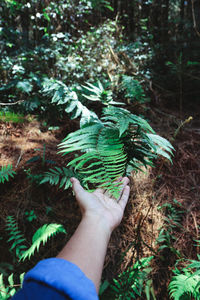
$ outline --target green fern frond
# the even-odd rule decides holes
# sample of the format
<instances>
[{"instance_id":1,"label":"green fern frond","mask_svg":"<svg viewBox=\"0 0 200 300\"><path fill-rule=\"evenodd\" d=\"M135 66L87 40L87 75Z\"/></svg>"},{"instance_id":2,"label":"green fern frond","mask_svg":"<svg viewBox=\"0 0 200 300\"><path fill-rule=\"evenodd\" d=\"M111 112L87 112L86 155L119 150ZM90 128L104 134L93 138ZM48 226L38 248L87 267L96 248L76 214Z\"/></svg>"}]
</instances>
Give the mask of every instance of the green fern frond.
<instances>
[{"instance_id":1,"label":"green fern frond","mask_svg":"<svg viewBox=\"0 0 200 300\"><path fill-rule=\"evenodd\" d=\"M145 96L144 90L143 89L139 81L134 79L131 76L123 75L120 89L125 92L125 98L127 98L131 100L131 101L135 101L140 103L144 103L148 101L148 100Z\"/></svg>"},{"instance_id":2,"label":"green fern frond","mask_svg":"<svg viewBox=\"0 0 200 300\"><path fill-rule=\"evenodd\" d=\"M79 173L84 176L83 183L88 183L97 184L102 186L108 189L112 192L116 189L116 185L113 186L114 180L124 174L126 165L126 155L124 152L124 147L123 143L119 138L119 133L117 128L106 127L103 123L96 123L85 127L75 132L70 134L59 146L60 149L64 149L59 152L66 154L73 151L82 151L87 152L71 161L68 165L74 168Z\"/></svg>"},{"instance_id":3,"label":"green fern frond","mask_svg":"<svg viewBox=\"0 0 200 300\"><path fill-rule=\"evenodd\" d=\"M117 193L118 188L114 183L115 179L126 174L126 169L131 166L132 169L139 169L138 164L146 166L152 163L153 159L161 155L169 159L173 149L172 145L166 140L156 135L150 125L143 119L132 114L125 109L109 106L103 110L104 115L101 120L88 124L79 130L68 135L58 147L63 155L73 152L79 151L86 152L73 160L67 165L72 167L80 174L84 177L83 182L95 184L109 189L111 193Z\"/></svg>"},{"instance_id":4,"label":"green fern frond","mask_svg":"<svg viewBox=\"0 0 200 300\"><path fill-rule=\"evenodd\" d=\"M130 268L118 276L118 278L113 280L114 284L110 286L115 292L115 296L117 300L124 299L129 300L134 299L138 299L136 298L141 297L142 291L145 287L148 279L148 275L152 269L149 267L149 263L153 257L152 255L151 257L143 258L136 262L134 266Z\"/></svg>"},{"instance_id":5,"label":"green fern frond","mask_svg":"<svg viewBox=\"0 0 200 300\"><path fill-rule=\"evenodd\" d=\"M6 166L2 166L0 172L0 183L4 183L5 181L9 181L9 177L15 177L13 176L17 173L16 172L12 170L12 165L8 165Z\"/></svg>"},{"instance_id":6,"label":"green fern frond","mask_svg":"<svg viewBox=\"0 0 200 300\"><path fill-rule=\"evenodd\" d=\"M23 252L27 247L24 244L25 241L26 243L26 238L25 240L24 236L19 229L17 223L14 218L13 216L8 216L6 222L6 229L9 233L10 239L9 237L8 242L12 242L12 246L10 247L10 251L12 251L15 249L16 258L17 257L19 258Z\"/></svg>"},{"instance_id":7,"label":"green fern frond","mask_svg":"<svg viewBox=\"0 0 200 300\"><path fill-rule=\"evenodd\" d=\"M13 278L14 274L13 273L7 278L8 284L8 286L5 285L3 278L3 274L0 274L0 299L3 300L9 299L9 298L14 296L14 295L20 287L22 287L24 277L25 273L20 274L19 280L20 282L19 284L14 283L14 279Z\"/></svg>"},{"instance_id":8,"label":"green fern frond","mask_svg":"<svg viewBox=\"0 0 200 300\"><path fill-rule=\"evenodd\" d=\"M187 268L192 269L196 269L195 273L193 274L200 276L200 255L198 254L197 253L198 260L193 260L189 261L191 262L188 266Z\"/></svg>"},{"instance_id":9,"label":"green fern frond","mask_svg":"<svg viewBox=\"0 0 200 300\"><path fill-rule=\"evenodd\" d=\"M20 258L20 260L25 260L28 256L29 260L31 256L34 255L35 251L38 251L41 244L43 244L44 245L50 237L54 236L59 233L65 233L66 235L66 232L62 225L53 223L51 224L46 224L41 227L37 230L33 236L32 240L32 244L30 248L25 251Z\"/></svg>"},{"instance_id":10,"label":"green fern frond","mask_svg":"<svg viewBox=\"0 0 200 300\"><path fill-rule=\"evenodd\" d=\"M174 276L173 276L168 288L170 296L175 300L179 300L183 298L181 297L187 297L183 299L192 299L192 297L197 300L200 299L200 294L199 290L196 289L196 287L200 280L200 276L196 275L195 276L191 276L191 273L185 271L184 274L178 274Z\"/></svg>"},{"instance_id":11,"label":"green fern frond","mask_svg":"<svg viewBox=\"0 0 200 300\"><path fill-rule=\"evenodd\" d=\"M83 94L81 95L91 101L100 101L102 104L107 105L124 105L124 103L118 102L113 101L112 95L112 91L108 90L105 90L103 86L99 80L97 86L94 85L90 83L86 83L86 85L81 86L83 87L88 91L90 92L90 95Z\"/></svg>"},{"instance_id":12,"label":"green fern frond","mask_svg":"<svg viewBox=\"0 0 200 300\"><path fill-rule=\"evenodd\" d=\"M49 169L49 171L44 173L44 177L43 178L40 182L40 184L46 183L47 182L52 185L58 185L60 189L61 188L64 188L64 190L68 189L71 185L70 178L73 177L78 177L78 175L73 171L64 167L63 168L55 167L55 169Z\"/></svg>"},{"instance_id":13,"label":"green fern frond","mask_svg":"<svg viewBox=\"0 0 200 300\"><path fill-rule=\"evenodd\" d=\"M45 79L43 83L43 87L42 92L47 95L52 97L51 102L60 105L64 106L65 110L66 113L70 113L71 114L71 118L74 119L78 117L80 117L80 122L81 126L85 124L90 122L92 120L98 119L97 115L93 112L91 111L79 101L76 92L66 86L64 83L57 80L49 79Z\"/></svg>"}]
</instances>

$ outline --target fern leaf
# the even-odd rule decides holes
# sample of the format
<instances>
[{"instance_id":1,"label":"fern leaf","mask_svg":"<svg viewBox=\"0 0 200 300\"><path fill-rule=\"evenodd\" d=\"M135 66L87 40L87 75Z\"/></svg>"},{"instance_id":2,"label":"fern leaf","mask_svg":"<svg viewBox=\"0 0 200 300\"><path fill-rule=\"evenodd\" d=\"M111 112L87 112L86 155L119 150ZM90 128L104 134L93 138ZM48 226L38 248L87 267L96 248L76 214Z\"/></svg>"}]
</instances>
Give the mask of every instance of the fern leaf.
<instances>
[{"instance_id":1,"label":"fern leaf","mask_svg":"<svg viewBox=\"0 0 200 300\"><path fill-rule=\"evenodd\" d=\"M148 274L150 273L151 269L150 267L149 269L149 264L153 256L149 257L143 258L136 262L134 266L130 268L129 268L124 272L118 276L118 278L113 280L114 284L110 286L115 292L117 299L128 299L126 300L136 299L139 297L141 297L142 291L145 286L145 284L148 279Z\"/></svg>"},{"instance_id":2,"label":"fern leaf","mask_svg":"<svg viewBox=\"0 0 200 300\"><path fill-rule=\"evenodd\" d=\"M44 173L43 179L40 182L40 184L46 183L47 182L51 184L52 185L58 185L60 189L61 188L64 188L64 190L68 189L71 185L70 178L73 177L78 177L79 179L79 176L73 171L64 167L63 168L55 167L55 169L49 169L49 171Z\"/></svg>"},{"instance_id":3,"label":"fern leaf","mask_svg":"<svg viewBox=\"0 0 200 300\"><path fill-rule=\"evenodd\" d=\"M113 193L120 189L114 183L116 178L124 175L127 168L136 169L140 169L141 165L147 166L152 164L153 159L161 155L170 159L173 147L167 140L156 135L150 125L143 119L132 114L125 109L109 106L103 110L104 115L101 120L88 124L79 130L68 135L59 146L59 153L66 155L72 152L80 151L85 153L74 159L68 165L76 170L83 178L83 183L90 183L108 188Z\"/></svg>"},{"instance_id":4,"label":"fern leaf","mask_svg":"<svg viewBox=\"0 0 200 300\"><path fill-rule=\"evenodd\" d=\"M113 107L115 106L109 106L111 107L104 108L104 116L102 119L102 120L107 121L111 121L118 124L119 132L120 132L120 136L127 130L128 130L130 125L135 126L135 128L139 128L138 127L142 128L142 130L150 133L155 133L151 126L149 125L147 121L140 117L130 113L130 112L125 109L121 108Z\"/></svg>"},{"instance_id":5,"label":"fern leaf","mask_svg":"<svg viewBox=\"0 0 200 300\"><path fill-rule=\"evenodd\" d=\"M125 92L125 98L127 98L131 100L131 101L135 101L140 103L144 103L148 101L148 100L145 96L144 90L143 89L140 83L132 77L131 76L123 75L122 78L121 86L121 90Z\"/></svg>"},{"instance_id":6,"label":"fern leaf","mask_svg":"<svg viewBox=\"0 0 200 300\"><path fill-rule=\"evenodd\" d=\"M5 181L9 181L9 177L15 177L13 176L17 173L16 172L12 170L12 165L8 165L6 166L2 166L0 172L0 183L4 183Z\"/></svg>"},{"instance_id":7,"label":"fern leaf","mask_svg":"<svg viewBox=\"0 0 200 300\"><path fill-rule=\"evenodd\" d=\"M78 100L78 97L75 91L74 91L68 87L62 82L57 80L49 79L45 79L43 83L43 87L42 91L44 94L52 97L51 102L53 103L57 103L58 105L62 105L67 113L71 113L71 118L73 119L79 117L81 118L80 121L81 126L93 120L98 119L97 115L93 112L91 111Z\"/></svg>"},{"instance_id":8,"label":"fern leaf","mask_svg":"<svg viewBox=\"0 0 200 300\"><path fill-rule=\"evenodd\" d=\"M180 300L182 296L194 297L194 299L199 299L200 294L199 292L195 290L196 286L200 280L200 276L191 276L191 274L185 272L185 274L179 274L175 276L173 276L168 288L169 290L170 296L175 300Z\"/></svg>"},{"instance_id":9,"label":"fern leaf","mask_svg":"<svg viewBox=\"0 0 200 300\"><path fill-rule=\"evenodd\" d=\"M124 152L124 146L122 142L119 138L119 133L117 129L113 128L106 127L101 123L97 123L86 127L79 130L73 134L70 134L59 146L60 152L66 154L73 151L85 151L86 153L77 158L76 158L69 163L69 166L73 167L74 169L84 176L83 183L88 183L103 185L111 190L113 183L116 178L121 176L125 172L126 160L126 155ZM114 189L116 189L116 184Z\"/></svg>"},{"instance_id":10,"label":"fern leaf","mask_svg":"<svg viewBox=\"0 0 200 300\"><path fill-rule=\"evenodd\" d=\"M13 216L8 216L7 218L6 225L6 229L9 233L10 237L8 240L8 242L11 242L12 240L12 246L10 247L10 251L13 251L15 248L15 253L17 257L20 257L23 251L27 248L24 244L25 241L26 243L26 240L21 232L18 228L17 222L15 220Z\"/></svg>"},{"instance_id":11,"label":"fern leaf","mask_svg":"<svg viewBox=\"0 0 200 300\"><path fill-rule=\"evenodd\" d=\"M113 101L112 96L112 91L103 89L103 86L99 80L98 82L98 86L93 85L90 83L86 83L86 85L81 86L84 87L86 91L92 92L93 93L89 95L83 94L81 95L91 101L100 101L102 104L107 105L124 105L124 103L118 102Z\"/></svg>"},{"instance_id":12,"label":"fern leaf","mask_svg":"<svg viewBox=\"0 0 200 300\"><path fill-rule=\"evenodd\" d=\"M46 224L41 227L37 230L33 236L32 240L32 244L30 248L25 251L20 258L21 261L21 259L25 260L28 256L29 260L31 256L34 255L35 251L38 251L41 244L45 244L49 238L57 234L58 233L66 233L66 232L62 225L53 223L51 224Z\"/></svg>"}]
</instances>

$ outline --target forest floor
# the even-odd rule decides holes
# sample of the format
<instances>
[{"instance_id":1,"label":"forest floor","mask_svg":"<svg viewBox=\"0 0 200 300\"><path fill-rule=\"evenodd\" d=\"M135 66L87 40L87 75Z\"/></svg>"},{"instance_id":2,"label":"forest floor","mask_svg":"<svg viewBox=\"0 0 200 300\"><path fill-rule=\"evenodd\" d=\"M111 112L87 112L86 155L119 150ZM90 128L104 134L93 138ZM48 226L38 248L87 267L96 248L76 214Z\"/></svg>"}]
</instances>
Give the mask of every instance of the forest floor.
<instances>
[{"instance_id":1,"label":"forest floor","mask_svg":"<svg viewBox=\"0 0 200 300\"><path fill-rule=\"evenodd\" d=\"M164 262L161 258L156 241L160 228L164 226L166 210L160 209L165 202L173 205L176 198L176 209L182 210L181 221L181 227L173 233L176 238L173 242L173 247L179 250L182 257L194 260L199 249L194 244L194 240L199 240L200 206L200 122L199 109L191 109L192 121L182 126L174 139L174 135L181 122L179 116L171 110L166 108L155 109L151 108L148 112L148 120L157 133L169 139L173 144L175 151L172 165L163 160L159 160L156 164L156 169L148 168L144 173L132 174L131 179L131 193L122 223L113 234L108 248L103 275L104 279L110 280L129 266L132 266L137 258L155 255L152 265L153 273L153 282L156 299L170 299L167 295L167 288L177 256L167 249L162 252L165 258ZM1 187L0 196L0 209L1 213L0 230L0 236L5 235L5 224L7 215L13 215L18 222L20 228L29 239L38 227L46 223L58 223L63 224L67 232L66 238L56 238L56 244L52 240L48 249L40 251L40 258L55 255L72 234L80 220L80 214L71 190L60 191L55 187L37 184L42 172L52 167L65 165L62 157L57 154L57 145L71 130L71 126L77 126L73 122L61 127L57 130L50 131L38 121L34 119L20 123L0 123L0 166L11 164L18 175ZM0 246L1 258L2 262L10 262L9 245L5 238ZM25 213L33 210L37 218L31 222L26 219ZM181 120L187 119L190 115L186 114ZM105 295L102 299L107 299Z\"/></svg>"}]
</instances>

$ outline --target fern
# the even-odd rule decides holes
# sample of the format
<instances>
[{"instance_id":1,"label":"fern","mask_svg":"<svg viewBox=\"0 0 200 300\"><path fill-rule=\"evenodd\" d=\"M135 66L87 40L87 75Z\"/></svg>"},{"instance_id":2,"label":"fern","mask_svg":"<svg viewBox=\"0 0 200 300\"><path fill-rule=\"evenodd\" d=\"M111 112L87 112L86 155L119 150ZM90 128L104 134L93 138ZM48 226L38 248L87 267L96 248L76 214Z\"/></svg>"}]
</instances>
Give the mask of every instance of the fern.
<instances>
[{"instance_id":1,"label":"fern","mask_svg":"<svg viewBox=\"0 0 200 300\"><path fill-rule=\"evenodd\" d=\"M135 101L140 103L144 103L148 101L148 100L145 96L144 90L138 80L133 79L133 77L125 75L123 75L122 78L121 87L120 89L125 92L125 98L127 98L131 100L131 101Z\"/></svg>"},{"instance_id":2,"label":"fern","mask_svg":"<svg viewBox=\"0 0 200 300\"><path fill-rule=\"evenodd\" d=\"M126 271L119 275L118 278L113 280L114 284L110 286L115 292L115 299L117 300L124 299L129 300L138 298L138 296L141 297L142 291L148 279L148 275L151 270L151 268L149 268L149 264L153 256L150 257L144 258L143 258L136 262L134 266L130 268Z\"/></svg>"},{"instance_id":3,"label":"fern","mask_svg":"<svg viewBox=\"0 0 200 300\"><path fill-rule=\"evenodd\" d=\"M181 223L182 215L184 211L183 210L182 204L175 199L174 198L173 203L174 204L166 203L159 208L161 209L165 209L165 211L166 217L164 218L165 222L163 227L160 229L158 238L156 239L157 244L160 244L158 251L160 251L166 248L170 250L171 252L180 257L181 255L179 251L173 247L173 243L176 239L176 236L174 235L174 231L182 228Z\"/></svg>"},{"instance_id":4,"label":"fern","mask_svg":"<svg viewBox=\"0 0 200 300\"><path fill-rule=\"evenodd\" d=\"M17 224L13 216L8 216L7 218L6 225L6 229L9 233L10 239L9 237L8 242L12 242L12 246L10 248L11 253L15 248L15 253L18 258L20 257L22 253L27 247L23 244L26 240L23 235L19 229Z\"/></svg>"},{"instance_id":5,"label":"fern","mask_svg":"<svg viewBox=\"0 0 200 300\"><path fill-rule=\"evenodd\" d=\"M200 293L199 288L196 288L198 283L200 282L200 276L196 275L193 275L185 269L183 269L181 274L180 271L173 271L176 275L172 277L172 279L168 287L170 296L175 300L193 299L200 299Z\"/></svg>"},{"instance_id":6,"label":"fern","mask_svg":"<svg viewBox=\"0 0 200 300\"><path fill-rule=\"evenodd\" d=\"M42 243L45 244L50 237L54 236L58 233L66 233L66 232L62 225L58 224L53 224L46 224L41 227L37 230L33 236L32 240L32 244L30 248L25 251L20 258L21 261L21 259L25 260L28 256L29 260L31 256L34 255L35 251L39 251L39 248Z\"/></svg>"},{"instance_id":7,"label":"fern","mask_svg":"<svg viewBox=\"0 0 200 300\"><path fill-rule=\"evenodd\" d=\"M8 280L8 286L5 285L3 278L3 274L0 274L0 299L3 300L9 299L9 298L14 296L18 289L16 287L18 286L19 288L23 286L22 285L25 273L20 274L20 283L15 285L13 277L14 275L13 273L8 277L7 282Z\"/></svg>"},{"instance_id":8,"label":"fern","mask_svg":"<svg viewBox=\"0 0 200 300\"><path fill-rule=\"evenodd\" d=\"M171 160L170 155L172 152L173 147L167 140L156 135L150 125L143 119L130 113L125 109L109 106L103 109L103 117L99 120L87 124L79 130L68 135L59 146L60 152L65 155L71 152L81 151L86 152L73 160L67 165L74 168L75 171L83 176L83 183L88 183L100 185L108 189L113 193L117 190L117 186L113 184L116 178L124 175L127 169L138 170L142 165L147 166L148 164L152 165L154 159L161 155Z\"/></svg>"},{"instance_id":9,"label":"fern","mask_svg":"<svg viewBox=\"0 0 200 300\"><path fill-rule=\"evenodd\" d=\"M197 256L198 260L190 260L190 264L186 267L189 269L196 269L191 276L197 278L195 277L199 277L199 280L200 278L200 256L198 253ZM198 290L200 289L200 280L199 281L196 286L195 289ZM199 246L199 243L200 241L198 240L196 241L198 246ZM199 292L199 296L200 298L200 294Z\"/></svg>"},{"instance_id":10,"label":"fern","mask_svg":"<svg viewBox=\"0 0 200 300\"><path fill-rule=\"evenodd\" d=\"M113 101L112 96L112 91L108 90L105 90L100 81L98 81L98 86L93 85L90 83L85 83L87 84L82 86L88 91L92 93L89 95L83 94L84 97L91 101L100 101L102 104L107 105L124 105L124 103L118 102Z\"/></svg>"},{"instance_id":11,"label":"fern","mask_svg":"<svg viewBox=\"0 0 200 300\"><path fill-rule=\"evenodd\" d=\"M55 169L49 169L49 171L44 173L43 178L40 182L40 184L46 183L47 182L51 184L52 185L58 185L60 189L64 187L64 190L70 187L71 185L70 178L73 177L78 177L78 175L76 173L69 169L62 167L64 168L55 167Z\"/></svg>"},{"instance_id":12,"label":"fern","mask_svg":"<svg viewBox=\"0 0 200 300\"><path fill-rule=\"evenodd\" d=\"M16 172L12 170L12 165L8 165L6 166L2 166L0 172L0 183L4 183L5 181L9 181L9 177L15 177L13 176L17 173Z\"/></svg>"},{"instance_id":13,"label":"fern","mask_svg":"<svg viewBox=\"0 0 200 300\"><path fill-rule=\"evenodd\" d=\"M95 113L91 111L79 101L76 92L69 88L63 83L57 80L50 79L46 79L43 83L43 88L42 92L47 95L52 97L51 101L52 103L56 103L57 105L61 105L65 107L65 112L67 113L71 113L71 118L73 119L79 117L80 117L80 124L83 125L91 121L91 120L98 119L97 115Z\"/></svg>"}]
</instances>

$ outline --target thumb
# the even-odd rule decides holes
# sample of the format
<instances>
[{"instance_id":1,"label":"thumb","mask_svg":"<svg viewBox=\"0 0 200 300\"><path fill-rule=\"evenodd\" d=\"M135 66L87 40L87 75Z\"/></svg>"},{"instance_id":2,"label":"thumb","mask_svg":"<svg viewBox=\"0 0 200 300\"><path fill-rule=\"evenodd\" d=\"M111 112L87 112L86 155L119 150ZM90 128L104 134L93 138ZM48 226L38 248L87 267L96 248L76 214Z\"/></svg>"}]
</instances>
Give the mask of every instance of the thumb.
<instances>
[{"instance_id":1,"label":"thumb","mask_svg":"<svg viewBox=\"0 0 200 300\"><path fill-rule=\"evenodd\" d=\"M72 188L75 194L75 196L79 196L78 195L80 196L81 193L85 192L85 191L81 185L78 179L77 179L73 177L71 178L70 179L70 180L72 184Z\"/></svg>"}]
</instances>

